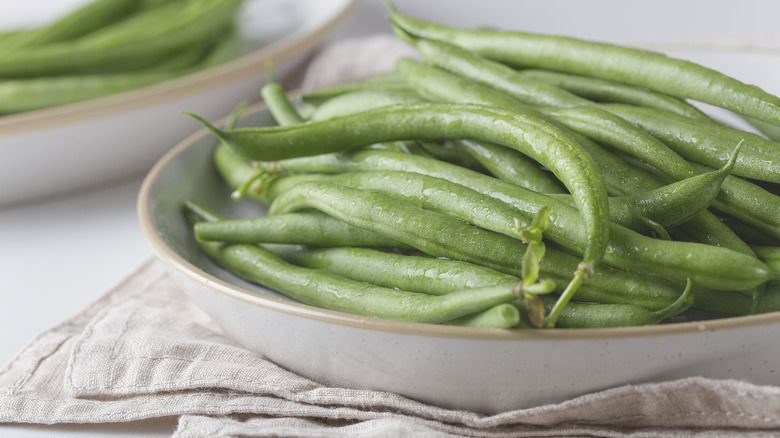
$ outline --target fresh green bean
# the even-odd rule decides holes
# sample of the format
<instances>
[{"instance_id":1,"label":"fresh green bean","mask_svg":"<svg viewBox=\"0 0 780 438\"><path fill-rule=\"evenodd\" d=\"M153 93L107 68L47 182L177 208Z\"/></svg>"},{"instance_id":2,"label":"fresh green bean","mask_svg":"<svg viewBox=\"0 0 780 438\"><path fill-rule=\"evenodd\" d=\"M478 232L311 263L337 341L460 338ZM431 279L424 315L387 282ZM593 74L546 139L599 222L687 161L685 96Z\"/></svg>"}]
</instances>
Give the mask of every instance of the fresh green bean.
<instances>
[{"instance_id":1,"label":"fresh green bean","mask_svg":"<svg viewBox=\"0 0 780 438\"><path fill-rule=\"evenodd\" d=\"M778 225L777 221L779 217L776 210L764 206L756 209L749 206L755 204L753 195L762 190L746 187L747 183L731 182L732 178L727 178L715 207L733 216L742 218L752 224L760 223L766 226L763 230L769 232ZM646 154L639 154L634 150L633 154L647 160L658 166L666 166L661 170L676 179L681 179L695 175L703 170L693 164L687 162L674 154L665 154L660 160L653 160L653 154L660 150L657 145L646 150ZM609 125L604 129L591 129L594 118L581 118L576 126L572 125L573 117L580 117L588 115L589 107L585 106L557 109L546 114L555 116L557 121L562 121L569 117L569 127L574 128L578 127L587 129L592 134L607 134L611 132L608 128L615 125ZM610 179L612 173L619 169L612 160L609 166L601 165L602 174L606 181ZM744 250L744 246L722 229L718 235L724 236L728 245L736 244ZM629 172L619 178L621 183L632 181L637 176L637 172ZM764 191L766 196L762 196L768 205L775 205L778 198ZM579 144L593 154L594 144L586 144L578 137ZM643 144L640 138L625 143ZM707 222L712 226L716 226L712 218L707 218ZM735 138L732 146L737 144L743 137ZM472 64L464 62L457 65L472 66ZM727 189L734 186L741 188L739 190ZM494 78L494 83L501 77L497 74ZM596 157L597 164L601 164L600 157ZM417 44L421 47L426 47L426 44ZM727 130L713 126L713 129ZM762 215L750 221L748 217L753 218ZM610 142L614 146L618 142ZM481 70L474 74L480 74ZM723 165L722 161L717 165ZM633 175L630 179L627 175Z\"/></svg>"},{"instance_id":2,"label":"fresh green bean","mask_svg":"<svg viewBox=\"0 0 780 438\"><path fill-rule=\"evenodd\" d=\"M591 158L566 134L538 119L515 113L473 105L418 104L414 105L397 105L319 122L314 122L286 127L276 127L221 131L202 119L191 114L240 155L247 159L267 161L339 151L384 141L404 139L438 140L444 138L472 138L513 147L532 157L554 172L570 190L578 206L589 233L589 242L583 253L583 265L578 271L584 280L601 258L608 238L609 226L607 197L603 182Z\"/></svg>"},{"instance_id":3,"label":"fresh green bean","mask_svg":"<svg viewBox=\"0 0 780 438\"><path fill-rule=\"evenodd\" d=\"M696 107L681 99L647 89L607 80L579 75L536 69L519 70L519 74L557 86L579 96L593 101L607 103L622 103L651 108L671 112L707 123L714 123L713 119Z\"/></svg>"},{"instance_id":4,"label":"fresh green bean","mask_svg":"<svg viewBox=\"0 0 780 438\"><path fill-rule=\"evenodd\" d=\"M751 182L734 176L728 176L723 182L718 196L713 203L713 208L736 218L776 238L780 238L780 197L773 194ZM691 163L700 172L709 171L713 168Z\"/></svg>"},{"instance_id":5,"label":"fresh green bean","mask_svg":"<svg viewBox=\"0 0 780 438\"><path fill-rule=\"evenodd\" d=\"M0 115L41 109L93 99L132 90L178 78L218 64L234 57L238 54L238 38L234 35L227 36L214 47L193 47L154 67L130 73L104 74L90 74L55 76L47 76L0 81Z\"/></svg>"},{"instance_id":6,"label":"fresh green bean","mask_svg":"<svg viewBox=\"0 0 780 438\"><path fill-rule=\"evenodd\" d=\"M217 2L206 0L192 0L182 4L172 3L138 14L129 19L92 33L76 41L53 44L5 53L0 68L0 76L7 77L83 73L104 73L134 70L147 67L194 43L211 39L213 35L229 26L242 0L228 0Z\"/></svg>"},{"instance_id":7,"label":"fresh green bean","mask_svg":"<svg viewBox=\"0 0 780 438\"><path fill-rule=\"evenodd\" d=\"M280 83L275 82L272 69L269 66L266 73L266 79L267 83L261 88L261 94L271 114L279 125L290 125L304 122L305 121L293 104L287 99L286 92Z\"/></svg>"},{"instance_id":8,"label":"fresh green bean","mask_svg":"<svg viewBox=\"0 0 780 438\"><path fill-rule=\"evenodd\" d=\"M542 195L515 187L513 191L504 190L504 195L511 200L511 206L489 198L450 182L407 173L395 178L399 174L372 172L368 174L347 174L346 184L323 183L311 181L298 183L271 202L269 214L294 211L304 208L315 208L357 227L375 230L432 255L453 258L489 266L495 263L492 251L510 251L505 242L488 234L480 237L481 232L451 216L508 236L519 235L515 228L516 214L525 215L526 221L544 205L551 207L554 219L545 232L547 238L573 251L581 252L586 240L575 209ZM610 229L611 237L604 259L606 264L640 273L662 276L670 280L685 281L688 277L696 284L715 289L740 290L757 286L773 278L775 274L756 258L715 246L684 242L662 241L646 237L613 224ZM493 250L485 250L482 245L492 239ZM355 189L350 182L354 182L370 191ZM403 198L401 202L384 193L392 193ZM459 237L446 239L447 230Z\"/></svg>"},{"instance_id":9,"label":"fresh green bean","mask_svg":"<svg viewBox=\"0 0 780 438\"><path fill-rule=\"evenodd\" d=\"M693 293L695 297L693 308L709 312L712 312L724 315L731 315L735 316L780 311L780 283L775 281L767 283L766 289L762 294L757 304L751 295L729 293L721 291L704 288L694 288Z\"/></svg>"},{"instance_id":10,"label":"fresh green bean","mask_svg":"<svg viewBox=\"0 0 780 438\"><path fill-rule=\"evenodd\" d=\"M381 251L377 249L349 247L317 248L297 247L286 245L264 245L270 250L286 261L312 269L322 269L358 281L373 283L380 286L433 295L443 295L459 289L469 289L498 284L518 282L518 278L486 267L461 261L438 258L421 255L412 255Z\"/></svg>"},{"instance_id":11,"label":"fresh green bean","mask_svg":"<svg viewBox=\"0 0 780 438\"><path fill-rule=\"evenodd\" d=\"M455 290L487 286L520 279L478 265L445 259L388 253L362 248L307 248L284 246L275 246L268 248L284 260L310 268L323 269L355 280L369 282L383 286L436 295L443 295ZM661 309L649 310L630 304L600 304L571 302L564 309L558 321L561 328L608 327L654 324L687 308L693 301L686 291L684 296L674 299ZM555 298L542 296L548 308L552 308ZM490 315L481 315L479 320ZM518 301L517 305L523 305L522 301ZM498 312L497 308L491 312Z\"/></svg>"},{"instance_id":12,"label":"fresh green bean","mask_svg":"<svg viewBox=\"0 0 780 438\"><path fill-rule=\"evenodd\" d=\"M646 325L654 325L666 319L681 313L689 308L695 301L694 296L690 295L691 284L689 281L684 291L675 302L664 308L653 311L637 306L628 304L604 304L571 302L561 314L558 320L558 328L599 328ZM540 296L548 309L554 305L554 297Z\"/></svg>"},{"instance_id":13,"label":"fresh green bean","mask_svg":"<svg viewBox=\"0 0 780 438\"><path fill-rule=\"evenodd\" d=\"M678 180L693 175L684 159L656 138L623 119L588 101L551 85L525 77L509 67L480 57L464 49L446 43L416 38L413 43L424 59L452 73L452 75L406 60L399 62L397 69L408 81L414 80L413 87L419 91L421 87L441 98L445 97L451 101L478 100L482 103L504 107L517 111L519 102L541 108L544 115L567 128L602 144L618 149L647 161ZM405 76L403 70L411 70ZM483 85L479 88L474 82Z\"/></svg>"},{"instance_id":14,"label":"fresh green bean","mask_svg":"<svg viewBox=\"0 0 780 438\"><path fill-rule=\"evenodd\" d=\"M490 174L503 181L507 182L542 193L561 193L565 192L557 179L552 176L550 172L543 169L537 163L515 150L491 143L461 140L457 142L458 146L467 152L484 166Z\"/></svg>"},{"instance_id":15,"label":"fresh green bean","mask_svg":"<svg viewBox=\"0 0 780 438\"><path fill-rule=\"evenodd\" d=\"M747 178L772 182L780 182L780 145L750 133L720 126L707 125L679 117L674 117L656 110L619 104L609 104L604 107L637 125L667 144L688 160L713 167L720 167L729 160L729 146L744 141L744 146L731 173Z\"/></svg>"},{"instance_id":16,"label":"fresh green bean","mask_svg":"<svg viewBox=\"0 0 780 438\"><path fill-rule=\"evenodd\" d=\"M437 158L486 173L490 173L503 180L537 191L547 193L562 193L560 183L548 172L540 169L539 164L516 150L498 145L470 140L458 140L455 145L466 152L478 162L474 163L462 157L443 157L439 153ZM323 104L321 108L326 108L314 113L313 118L319 120L352 114L368 109L372 109L393 104L409 103L415 100L424 101L421 97L417 96L411 87L407 91L401 92L382 90L357 91L342 94ZM431 155L437 155L438 150L431 150L430 142L425 142L423 148ZM338 100L337 104L330 103Z\"/></svg>"},{"instance_id":17,"label":"fresh green bean","mask_svg":"<svg viewBox=\"0 0 780 438\"><path fill-rule=\"evenodd\" d=\"M636 194L610 198L610 216L612 221L637 231L646 232L646 226L642 218L646 218L664 227L674 227L686 222L708 208L714 201L720 190L721 185L733 167L737 153L732 153L732 159L721 169L710 171L645 192ZM565 202L569 199L569 195L554 195L553 197Z\"/></svg>"},{"instance_id":18,"label":"fresh green bean","mask_svg":"<svg viewBox=\"0 0 780 438\"><path fill-rule=\"evenodd\" d=\"M367 110L383 107L402 104L412 104L423 103L426 101L410 90L399 91L395 90L362 90L343 94L330 99L320 104L313 112L311 116L311 121L322 121L332 119L335 117L357 114Z\"/></svg>"},{"instance_id":19,"label":"fresh green bean","mask_svg":"<svg viewBox=\"0 0 780 438\"><path fill-rule=\"evenodd\" d=\"M425 323L442 323L490 309L495 306L512 302L516 299L517 283L508 283L480 288L459 290L446 295L435 296L381 287L355 281L321 270L304 268L284 262L267 249L251 244L228 244L198 240L200 247L213 261L241 277L284 294L303 303L327 309L360 315ZM191 218L198 214L191 210L186 214Z\"/></svg>"},{"instance_id":20,"label":"fresh green bean","mask_svg":"<svg viewBox=\"0 0 780 438\"><path fill-rule=\"evenodd\" d=\"M269 243L302 244L318 246L342 246L348 243L355 246L405 248L409 246L379 234L349 225L324 214L315 212L301 212L282 215L266 216L248 219L237 219L195 224L194 232L199 239L206 241L218 241L230 243Z\"/></svg>"},{"instance_id":21,"label":"fresh green bean","mask_svg":"<svg viewBox=\"0 0 780 438\"><path fill-rule=\"evenodd\" d=\"M757 256L766 263L776 271L780 273L780 247L776 246L754 246L752 247Z\"/></svg>"},{"instance_id":22,"label":"fresh green bean","mask_svg":"<svg viewBox=\"0 0 780 438\"><path fill-rule=\"evenodd\" d=\"M521 320L520 312L517 307L512 304L499 304L481 312L457 318L447 321L448 325L478 328L496 328L509 329L517 327Z\"/></svg>"},{"instance_id":23,"label":"fresh green bean","mask_svg":"<svg viewBox=\"0 0 780 438\"><path fill-rule=\"evenodd\" d=\"M509 274L471 263L460 261L420 255L398 254L367 248L309 248L286 245L264 245L286 261L314 269L324 269L355 280L370 282L381 286L437 295L449 293L454 290L479 287L498 283L512 278L518 281L519 269ZM667 307L677 299L680 293L678 286L658 279L616 270L604 265L587 284L578 289L575 298L582 301L639 306L653 311ZM576 258L550 249L553 263L542 263L542 274L545 278L556 277L565 280L569 268L560 269L557 265L576 266ZM568 313L564 307L563 314Z\"/></svg>"},{"instance_id":24,"label":"fresh green bean","mask_svg":"<svg viewBox=\"0 0 780 438\"><path fill-rule=\"evenodd\" d=\"M315 105L319 105L331 99L344 94L362 91L377 91L381 90L392 91L411 91L405 81L393 72L391 72L372 76L358 81L352 81L315 90L304 92L301 97L303 101Z\"/></svg>"},{"instance_id":25,"label":"fresh green bean","mask_svg":"<svg viewBox=\"0 0 780 438\"><path fill-rule=\"evenodd\" d=\"M714 105L780 126L780 98L721 73L692 62L668 57L660 53L567 37L508 31L454 29L405 16L391 9L388 17L394 25L413 35L452 43L476 52L486 57L518 67L552 70L602 78L644 87L684 99L692 99Z\"/></svg>"},{"instance_id":26,"label":"fresh green bean","mask_svg":"<svg viewBox=\"0 0 780 438\"><path fill-rule=\"evenodd\" d=\"M66 14L50 24L21 33L10 40L0 42L0 50L14 50L71 40L82 36L113 23L135 11L139 2L135 0L94 0Z\"/></svg>"}]
</instances>

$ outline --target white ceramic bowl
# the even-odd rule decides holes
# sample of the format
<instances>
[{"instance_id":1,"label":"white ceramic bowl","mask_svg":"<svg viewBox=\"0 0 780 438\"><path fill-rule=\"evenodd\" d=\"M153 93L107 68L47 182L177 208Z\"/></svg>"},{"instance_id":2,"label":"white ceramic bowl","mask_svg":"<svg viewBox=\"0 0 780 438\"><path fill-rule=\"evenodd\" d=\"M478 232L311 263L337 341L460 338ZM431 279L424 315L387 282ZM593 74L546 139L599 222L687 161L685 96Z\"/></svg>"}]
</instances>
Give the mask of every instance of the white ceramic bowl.
<instances>
[{"instance_id":1,"label":"white ceramic bowl","mask_svg":"<svg viewBox=\"0 0 780 438\"><path fill-rule=\"evenodd\" d=\"M307 54L348 18L357 7L358 0L247 0L239 18L239 27L248 44L247 53L241 57L218 67L182 78L128 92L80 103L55 108L0 117L0 207L26 200L55 195L124 178L147 171L171 145L195 130L198 126L193 120L180 114L180 110L190 110L209 118L217 118L227 113L242 99L258 100L260 87L264 84L265 61L272 58L278 78L282 79L304 60ZM28 10L49 10L36 2L28 2L24 5L2 5L12 10L0 19L0 27L17 12L20 17ZM59 11L64 2L57 0L53 9Z\"/></svg>"},{"instance_id":2,"label":"white ceramic bowl","mask_svg":"<svg viewBox=\"0 0 780 438\"><path fill-rule=\"evenodd\" d=\"M401 322L344 314L297 303L274 292L242 280L211 263L200 251L180 213L183 200L193 198L232 218L262 215L265 209L250 201L233 202L229 197L230 189L223 183L211 164L211 154L217 141L203 129L176 146L156 164L146 178L139 195L138 207L141 226L155 252L167 263L186 291L232 338L283 367L326 385L388 391L436 405L490 414L564 400L590 392L629 383L656 382L691 376L741 379L759 384L780 384L780 313L632 328L517 331L476 329ZM260 126L273 123L265 107L255 105L240 122L240 126Z\"/></svg>"}]
</instances>

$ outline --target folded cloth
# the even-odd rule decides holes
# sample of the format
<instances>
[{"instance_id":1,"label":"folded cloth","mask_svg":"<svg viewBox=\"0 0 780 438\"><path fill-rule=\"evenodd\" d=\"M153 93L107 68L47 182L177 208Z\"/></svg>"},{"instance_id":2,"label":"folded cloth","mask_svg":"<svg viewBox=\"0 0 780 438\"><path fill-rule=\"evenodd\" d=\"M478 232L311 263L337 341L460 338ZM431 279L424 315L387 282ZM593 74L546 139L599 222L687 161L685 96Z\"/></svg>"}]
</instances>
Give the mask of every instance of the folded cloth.
<instances>
[{"instance_id":1,"label":"folded cloth","mask_svg":"<svg viewBox=\"0 0 780 438\"><path fill-rule=\"evenodd\" d=\"M536 436L651 436L692 433L698 436L768 436L780 433L780 388L698 378L655 384L630 385L583 396L565 402L487 416L474 413L440 408L389 393L325 386L299 376L236 344L183 293L162 261L151 260L113 290L72 319L40 335L0 372L0 422L47 424L68 423L114 423L173 416L179 418L176 437L224 436L375 437L415 436L483 436L487 437Z\"/></svg>"},{"instance_id":2,"label":"folded cloth","mask_svg":"<svg viewBox=\"0 0 780 438\"><path fill-rule=\"evenodd\" d=\"M424 436L434 437L469 436L501 437L544 436L652 436L677 435L714 436L775 436L780 433L780 388L754 385L739 381L692 378L657 384L630 385L578 397L565 402L487 416L437 407L389 393L325 386L297 375L236 344L184 294L162 261L152 260L75 317L42 334L0 370L0 422L43 424L84 423L118 423L169 417L179 418L176 437L224 436L371 437ZM325 48L312 62L304 80L304 89L390 70L398 57L411 55L407 48L388 35L341 42Z\"/></svg>"}]
</instances>

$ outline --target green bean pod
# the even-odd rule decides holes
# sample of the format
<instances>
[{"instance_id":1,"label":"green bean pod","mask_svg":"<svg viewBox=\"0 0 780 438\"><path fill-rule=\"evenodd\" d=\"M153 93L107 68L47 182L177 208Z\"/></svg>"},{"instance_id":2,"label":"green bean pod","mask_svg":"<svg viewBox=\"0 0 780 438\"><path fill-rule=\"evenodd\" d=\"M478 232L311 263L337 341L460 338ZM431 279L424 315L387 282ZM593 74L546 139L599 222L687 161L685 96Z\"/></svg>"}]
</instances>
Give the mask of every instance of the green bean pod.
<instances>
[{"instance_id":1,"label":"green bean pod","mask_svg":"<svg viewBox=\"0 0 780 438\"><path fill-rule=\"evenodd\" d=\"M263 245L285 260L313 269L324 269L355 280L369 282L382 286L436 295L446 294L454 290L479 287L499 283L511 279L519 280L520 269L509 274L475 264L461 261L420 255L391 253L369 248L315 248L285 245ZM637 306L653 311L665 308L678 299L680 292L677 285L653 278L616 270L604 265L602 270L597 271L590 281L577 290L575 298L582 301ZM567 267L576 265L576 259L551 249L552 269L549 264L542 263L542 275L546 278L556 278L566 281ZM565 306L562 314L568 313Z\"/></svg>"},{"instance_id":2,"label":"green bean pod","mask_svg":"<svg viewBox=\"0 0 780 438\"><path fill-rule=\"evenodd\" d=\"M303 303L318 307L360 315L426 323L444 323L450 320L483 311L495 306L512 302L516 298L513 292L513 284L496 285L482 288L457 291L443 296L434 296L374 286L350 280L324 271L302 268L284 262L262 247L247 244L201 245L209 257L243 278L282 293Z\"/></svg>"},{"instance_id":3,"label":"green bean pod","mask_svg":"<svg viewBox=\"0 0 780 438\"><path fill-rule=\"evenodd\" d=\"M391 140L418 139L430 140L468 138L501 144L520 150L553 171L571 192L579 208L589 234L589 242L583 253L583 270L588 274L603 256L609 231L608 208L606 189L591 157L569 136L543 121L530 116L474 105L419 104L415 105L396 105L323 121L291 126L221 131L199 117L192 115L207 127L219 138L246 159L269 161L295 157L324 154Z\"/></svg>"},{"instance_id":4,"label":"green bean pod","mask_svg":"<svg viewBox=\"0 0 780 438\"><path fill-rule=\"evenodd\" d=\"M558 320L558 328L599 328L646 325L654 325L666 319L681 313L690 308L695 301L694 296L690 294L692 284L688 283L687 287L677 300L665 308L651 311L639 306L622 304L602 304L573 302L569 304ZM555 298L550 296L541 296L546 308L552 308Z\"/></svg>"},{"instance_id":5,"label":"green bean pod","mask_svg":"<svg viewBox=\"0 0 780 438\"><path fill-rule=\"evenodd\" d=\"M538 163L514 149L509 148L489 143L470 140L457 140L456 144L478 163L469 163L461 157L460 161L466 167L481 171L483 169L501 179L533 190L545 193L559 193L563 191L558 181L548 172L541 169ZM394 104L410 103L417 99L418 103L425 100L418 95L414 94L414 90L407 85L408 90L400 93L392 90L364 90L344 93L322 104L319 110L313 115L313 119L320 120L351 114L366 110ZM436 151L429 151L429 141L422 148L435 155ZM443 161L454 162L458 161L440 157Z\"/></svg>"},{"instance_id":6,"label":"green bean pod","mask_svg":"<svg viewBox=\"0 0 780 438\"><path fill-rule=\"evenodd\" d=\"M496 328L507 329L516 328L521 320L521 315L518 307L512 304L499 304L481 312L457 318L447 321L448 325L477 328Z\"/></svg>"},{"instance_id":7,"label":"green bean pod","mask_svg":"<svg viewBox=\"0 0 780 438\"><path fill-rule=\"evenodd\" d=\"M308 248L284 246L274 246L269 249L285 260L310 268L323 269L355 280L369 282L383 286L436 295L443 295L459 289L480 287L520 279L481 266L447 259L389 253L363 248ZM583 328L629 326L654 324L686 309L693 301L686 290L683 295L675 299L662 308L651 310L633 304L602 304L571 302L565 307L558 320L561 328ZM550 309L554 305L555 297L540 296ZM490 318L489 314L480 314L475 320ZM523 306L523 301L517 301L516 305ZM477 322L473 321L468 325L475 326ZM493 312L502 311L494 307ZM496 326L491 323L487 326Z\"/></svg>"},{"instance_id":8,"label":"green bean pod","mask_svg":"<svg viewBox=\"0 0 780 438\"><path fill-rule=\"evenodd\" d=\"M519 70L519 74L562 88L574 94L592 101L606 103L621 103L656 109L677 114L710 124L715 123L709 116L694 106L681 99L643 88L622 83L586 76L536 69Z\"/></svg>"},{"instance_id":9,"label":"green bean pod","mask_svg":"<svg viewBox=\"0 0 780 438\"><path fill-rule=\"evenodd\" d=\"M366 175L348 174L346 183L359 178L360 185L371 191L356 189L349 185L313 182L303 182L284 192L272 202L269 213L289 212L304 208L315 208L355 226L374 230L435 256L447 257L490 266L496 262L491 252L510 252L507 246L511 244L488 234L481 237L482 231L454 219L451 215L508 236L519 234L513 228L518 214L532 216L544 205L551 207L553 219L545 232L546 238L580 253L585 237L575 209L542 195L518 188L511 193L506 189L505 195L512 200L511 207L467 189L442 179L438 181L411 173L402 176L372 173ZM774 273L758 259L722 248L694 243L655 240L613 224L610 231L612 235L603 261L611 266L679 281L691 278L695 284L716 289L733 290L747 289L764 283L774 277ZM457 246L445 243L448 228L454 234ZM400 194L404 201L400 202L384 193ZM489 241L496 246L488 250L483 246ZM414 202L424 208L413 207ZM414 234L404 235L409 229ZM402 193L404 187L410 190Z\"/></svg>"},{"instance_id":10,"label":"green bean pod","mask_svg":"<svg viewBox=\"0 0 780 438\"><path fill-rule=\"evenodd\" d=\"M261 89L261 94L271 115L279 125L290 125L304 122L305 121L293 104L287 99L286 92L282 86L274 80L271 69L269 68L266 75L267 82Z\"/></svg>"},{"instance_id":11,"label":"green bean pod","mask_svg":"<svg viewBox=\"0 0 780 438\"><path fill-rule=\"evenodd\" d=\"M694 288L692 293L694 294L695 300L692 308L724 315L739 316L759 313L764 313L780 311L780 283L773 281L768 283L766 289L761 295L760 299L757 304L752 296L745 294L735 294L722 291L704 288Z\"/></svg>"},{"instance_id":12,"label":"green bean pod","mask_svg":"<svg viewBox=\"0 0 780 438\"><path fill-rule=\"evenodd\" d=\"M725 127L706 125L687 119L672 116L655 110L616 104L604 105L611 111L632 122L667 144L688 160L713 167L721 167L727 162L733 145L743 142L744 146L734 166L732 173L737 176L776 183L780 181L780 145L753 134Z\"/></svg>"},{"instance_id":13,"label":"green bean pod","mask_svg":"<svg viewBox=\"0 0 780 438\"><path fill-rule=\"evenodd\" d=\"M544 116L571 130L598 142L625 152L647 161L678 180L694 174L683 158L657 139L636 126L610 112L590 102L543 82L533 81L507 66L487 60L459 47L446 43L416 38L413 43L424 59L452 73L452 75L407 60L400 62L397 69L419 92L421 87L441 98L445 97L453 101L462 102L466 99L478 99L483 103L510 108L516 111L519 103L539 107ZM411 70L405 76L403 69ZM490 94L489 89L498 91ZM473 81L483 86L479 88Z\"/></svg>"},{"instance_id":14,"label":"green bean pod","mask_svg":"<svg viewBox=\"0 0 780 438\"><path fill-rule=\"evenodd\" d=\"M780 247L774 246L753 246L754 253L756 251L757 256L771 267L777 272L780 273Z\"/></svg>"},{"instance_id":15,"label":"green bean pod","mask_svg":"<svg viewBox=\"0 0 780 438\"><path fill-rule=\"evenodd\" d=\"M610 216L612 221L639 232L646 232L646 226L640 218L647 218L664 227L673 227L683 224L707 209L714 201L718 194L721 186L733 166L737 154L733 154L731 160L723 168L704 173L651 190L633 195L628 195L610 198ZM556 199L567 202L569 195L551 195Z\"/></svg>"},{"instance_id":16,"label":"green bean pod","mask_svg":"<svg viewBox=\"0 0 780 438\"><path fill-rule=\"evenodd\" d=\"M266 245L267 248L286 261L313 269L322 269L358 281L373 283L380 286L433 295L443 295L459 289L468 289L521 281L516 277L483 266L456 260L452 260L419 255L411 255L382 251L377 249L349 247L315 248L284 245Z\"/></svg>"},{"instance_id":17,"label":"green bean pod","mask_svg":"<svg viewBox=\"0 0 780 438\"><path fill-rule=\"evenodd\" d=\"M14 50L71 40L111 24L135 11L138 5L138 0L93 0L59 18L53 22L42 27L20 33L12 39L0 42L0 50Z\"/></svg>"},{"instance_id":18,"label":"green bean pod","mask_svg":"<svg viewBox=\"0 0 780 438\"><path fill-rule=\"evenodd\" d=\"M516 300L516 283L493 285L480 288L459 290L443 296L435 296L381 287L353 280L321 270L304 268L285 262L265 248L250 244L228 244L198 240L199 247L216 263L247 280L275 290L303 303L318 307L360 315L425 323L442 323L482 312L502 304L508 304ZM191 221L200 222L208 219L198 215L202 208L190 209L191 203L185 205L185 213Z\"/></svg>"},{"instance_id":19,"label":"green bean pod","mask_svg":"<svg viewBox=\"0 0 780 438\"><path fill-rule=\"evenodd\" d=\"M325 102L341 95L355 92L368 91L403 91L410 92L410 89L403 79L396 75L394 71L388 73L375 75L361 80L344 83L306 92L302 94L301 99L305 102L315 105L319 105Z\"/></svg>"},{"instance_id":20,"label":"green bean pod","mask_svg":"<svg viewBox=\"0 0 780 438\"><path fill-rule=\"evenodd\" d=\"M389 106L403 104L416 104L426 102L421 97L410 90L362 90L343 94L328 100L320 104L312 113L310 120L315 121L322 121L332 119L335 117L357 114L364 111Z\"/></svg>"},{"instance_id":21,"label":"green bean pod","mask_svg":"<svg viewBox=\"0 0 780 438\"><path fill-rule=\"evenodd\" d=\"M695 63L666 56L660 53L567 37L518 32L481 29L455 29L408 17L391 10L388 18L394 25L415 36L445 41L461 46L489 58L518 67L552 70L602 78L644 87L684 99L693 99L720 107L780 126L780 98L761 89Z\"/></svg>"},{"instance_id":22,"label":"green bean pod","mask_svg":"<svg viewBox=\"0 0 780 438\"><path fill-rule=\"evenodd\" d=\"M0 76L11 77L38 75L57 75L89 72L94 73L118 72L145 68L167 58L173 53L199 41L207 41L230 25L242 0L228 0L216 2L205 0L192 0L182 4L172 3L140 13L127 20L92 33L75 41L11 51L3 54L3 61L0 65Z\"/></svg>"},{"instance_id":23,"label":"green bean pod","mask_svg":"<svg viewBox=\"0 0 780 438\"><path fill-rule=\"evenodd\" d=\"M282 215L266 216L256 218L224 220L199 223L194 226L194 232L199 239L206 241L218 241L230 243L267 243L300 244L319 246L342 246L348 243L355 246L376 247L408 248L408 246L386 236L350 225L319 212L299 212Z\"/></svg>"},{"instance_id":24,"label":"green bean pod","mask_svg":"<svg viewBox=\"0 0 780 438\"><path fill-rule=\"evenodd\" d=\"M457 142L460 148L464 150L486 168L489 173L501 180L507 182L542 193L563 193L566 191L561 186L559 181L551 175L551 173L543 169L533 160L513 149L490 143L467 140L462 140Z\"/></svg>"},{"instance_id":25,"label":"green bean pod","mask_svg":"<svg viewBox=\"0 0 780 438\"><path fill-rule=\"evenodd\" d=\"M733 176L727 176L723 182L718 196L713 203L713 208L736 218L776 238L780 238L780 197L771 193L759 186L749 181ZM711 171L713 168L691 163L699 172Z\"/></svg>"}]
</instances>

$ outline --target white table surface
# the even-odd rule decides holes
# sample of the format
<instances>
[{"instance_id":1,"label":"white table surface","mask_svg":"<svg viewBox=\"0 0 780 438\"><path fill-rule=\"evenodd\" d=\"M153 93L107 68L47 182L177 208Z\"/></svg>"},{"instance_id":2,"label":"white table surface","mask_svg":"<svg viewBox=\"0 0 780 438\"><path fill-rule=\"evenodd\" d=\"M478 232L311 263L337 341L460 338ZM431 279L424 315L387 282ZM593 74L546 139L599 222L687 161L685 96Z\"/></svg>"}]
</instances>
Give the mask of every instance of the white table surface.
<instances>
[{"instance_id":1,"label":"white table surface","mask_svg":"<svg viewBox=\"0 0 780 438\"><path fill-rule=\"evenodd\" d=\"M73 316L129 275L153 255L140 230L136 216L136 198L143 174L131 179L65 196L0 209L0 272L2 280L2 304L0 308L0 363L5 364L38 334ZM614 8L618 1L596 0L589 2L558 0L547 2L513 1L436 1L401 0L394 2L401 11L424 18L460 25L491 23L499 27L516 27L523 25L532 30L544 30L550 10L559 9L561 15L554 23L573 32L601 38L612 37L597 33L606 28L600 22L609 21L609 15L625 12ZM0 424L0 437L75 436L171 436L177 419L159 419L126 424L45 426ZM350 23L334 35L336 39L389 31L380 0L367 0ZM721 37L740 36L762 36L760 29L769 29L776 13L752 15L750 29L740 28L730 14L721 14L722 20L710 15L707 22L714 27L699 27L696 35L717 34ZM636 30L636 41L658 34L656 25L631 20L630 25L616 21L616 26L625 30ZM678 14L694 15L700 3L665 0L656 10L674 6ZM575 10L582 2L602 10L588 21L583 19L583 12ZM761 7L778 9L778 3L747 1L739 8ZM707 3L715 15L726 2ZM684 27L673 15L667 14L673 26ZM633 2L624 2L618 7L645 7ZM566 32L559 27L550 32ZM13 190L11 186L0 190Z\"/></svg>"}]
</instances>

